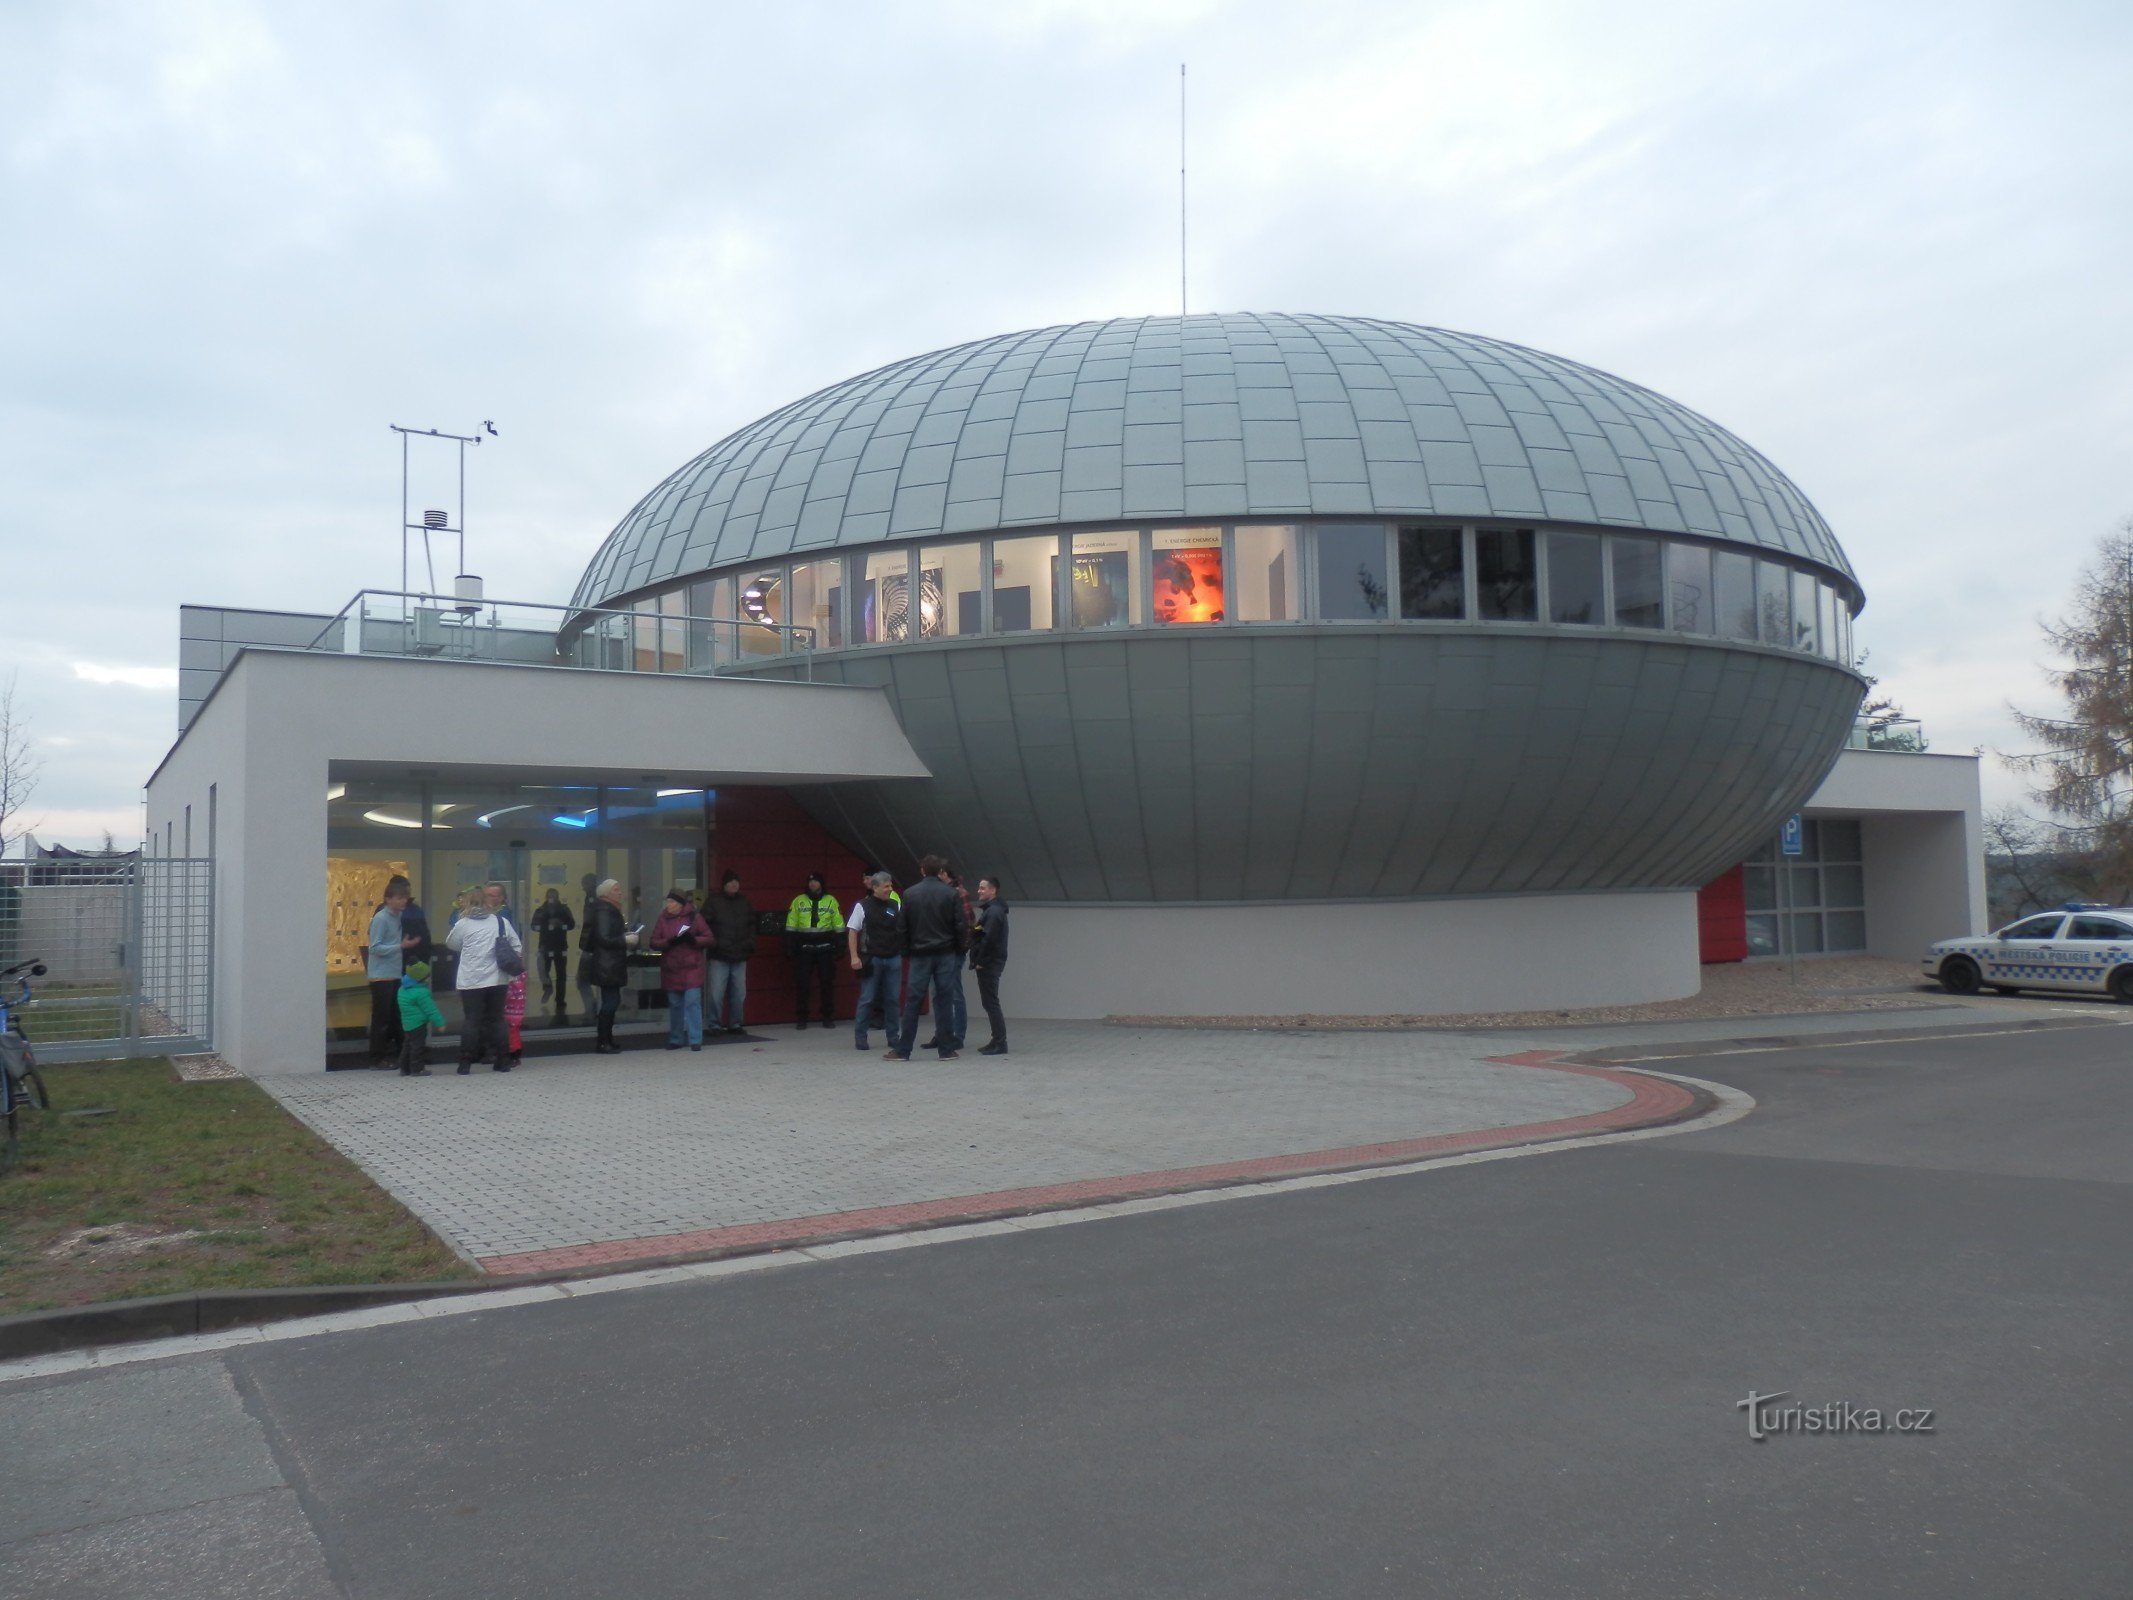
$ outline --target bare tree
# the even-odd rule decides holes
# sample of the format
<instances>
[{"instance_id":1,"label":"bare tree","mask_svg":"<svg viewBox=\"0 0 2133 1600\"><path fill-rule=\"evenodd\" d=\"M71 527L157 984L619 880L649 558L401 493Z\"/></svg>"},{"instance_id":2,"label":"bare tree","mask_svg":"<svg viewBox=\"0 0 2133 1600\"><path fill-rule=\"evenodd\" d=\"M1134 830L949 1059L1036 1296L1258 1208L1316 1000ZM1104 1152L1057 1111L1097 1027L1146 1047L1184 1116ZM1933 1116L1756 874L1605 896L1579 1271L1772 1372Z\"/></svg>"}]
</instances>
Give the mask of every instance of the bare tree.
<instances>
[{"instance_id":1,"label":"bare tree","mask_svg":"<svg viewBox=\"0 0 2133 1600\"><path fill-rule=\"evenodd\" d=\"M16 675L11 672L0 687L0 857L34 824L24 820L22 812L36 789L43 763L30 739L30 718L18 707Z\"/></svg>"},{"instance_id":2,"label":"bare tree","mask_svg":"<svg viewBox=\"0 0 2133 1600\"><path fill-rule=\"evenodd\" d=\"M2066 702L2063 716L2038 715L2010 707L2020 727L2042 748L2002 758L2030 778L2033 797L2064 824L2068 839L2087 855L2093 881L2120 902L2133 892L2133 517L2099 540L2093 558L2078 576L2072 605L2060 620L2043 623L2044 634L2060 659L2046 674Z\"/></svg>"}]
</instances>

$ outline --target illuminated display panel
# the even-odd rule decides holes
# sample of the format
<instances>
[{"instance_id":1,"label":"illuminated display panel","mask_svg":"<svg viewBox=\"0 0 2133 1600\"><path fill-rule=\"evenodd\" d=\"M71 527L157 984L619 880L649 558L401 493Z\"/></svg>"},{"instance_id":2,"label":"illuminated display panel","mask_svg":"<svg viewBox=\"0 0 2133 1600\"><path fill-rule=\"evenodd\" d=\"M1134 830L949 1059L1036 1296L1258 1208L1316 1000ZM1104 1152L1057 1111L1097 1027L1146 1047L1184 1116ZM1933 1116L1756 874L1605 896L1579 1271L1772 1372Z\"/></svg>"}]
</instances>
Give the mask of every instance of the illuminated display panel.
<instances>
[{"instance_id":1,"label":"illuminated display panel","mask_svg":"<svg viewBox=\"0 0 2133 1600\"><path fill-rule=\"evenodd\" d=\"M1139 533L1127 532L1075 534L1072 539L1070 595L1072 625L1079 629L1135 625L1140 621L1138 586Z\"/></svg>"},{"instance_id":2,"label":"illuminated display panel","mask_svg":"<svg viewBox=\"0 0 2133 1600\"><path fill-rule=\"evenodd\" d=\"M1154 621L1167 624L1220 622L1226 620L1225 576L1220 528L1161 530L1154 535L1151 562L1151 608Z\"/></svg>"}]
</instances>

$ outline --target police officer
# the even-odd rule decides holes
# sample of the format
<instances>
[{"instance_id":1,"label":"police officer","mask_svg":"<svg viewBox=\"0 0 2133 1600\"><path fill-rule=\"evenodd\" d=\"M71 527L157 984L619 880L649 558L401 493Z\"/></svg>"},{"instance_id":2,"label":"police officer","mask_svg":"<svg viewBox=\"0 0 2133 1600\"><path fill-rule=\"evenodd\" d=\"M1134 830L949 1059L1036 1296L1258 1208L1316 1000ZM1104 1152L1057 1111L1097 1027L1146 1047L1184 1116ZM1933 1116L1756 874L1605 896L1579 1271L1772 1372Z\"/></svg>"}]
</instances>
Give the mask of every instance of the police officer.
<instances>
[{"instance_id":1,"label":"police officer","mask_svg":"<svg viewBox=\"0 0 2133 1600\"><path fill-rule=\"evenodd\" d=\"M836 963L846 918L836 899L825 892L825 878L818 872L809 874L805 892L795 897L789 906L785 927L793 966L796 1026L803 1030L809 1026L810 988L818 993L822 1024L826 1027L834 1022L834 990Z\"/></svg>"}]
</instances>

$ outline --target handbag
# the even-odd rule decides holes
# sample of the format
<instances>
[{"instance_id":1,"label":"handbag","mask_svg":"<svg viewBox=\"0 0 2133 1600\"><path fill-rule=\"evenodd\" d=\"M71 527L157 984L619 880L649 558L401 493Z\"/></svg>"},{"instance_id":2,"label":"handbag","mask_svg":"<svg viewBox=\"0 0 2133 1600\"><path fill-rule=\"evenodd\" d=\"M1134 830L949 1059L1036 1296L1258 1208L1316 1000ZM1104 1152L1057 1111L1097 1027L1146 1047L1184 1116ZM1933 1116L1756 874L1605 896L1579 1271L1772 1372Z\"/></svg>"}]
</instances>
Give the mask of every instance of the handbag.
<instances>
[{"instance_id":1,"label":"handbag","mask_svg":"<svg viewBox=\"0 0 2133 1600\"><path fill-rule=\"evenodd\" d=\"M521 948L510 935L509 925L499 923L494 952L495 963L500 974L507 978L518 978L526 972Z\"/></svg>"}]
</instances>

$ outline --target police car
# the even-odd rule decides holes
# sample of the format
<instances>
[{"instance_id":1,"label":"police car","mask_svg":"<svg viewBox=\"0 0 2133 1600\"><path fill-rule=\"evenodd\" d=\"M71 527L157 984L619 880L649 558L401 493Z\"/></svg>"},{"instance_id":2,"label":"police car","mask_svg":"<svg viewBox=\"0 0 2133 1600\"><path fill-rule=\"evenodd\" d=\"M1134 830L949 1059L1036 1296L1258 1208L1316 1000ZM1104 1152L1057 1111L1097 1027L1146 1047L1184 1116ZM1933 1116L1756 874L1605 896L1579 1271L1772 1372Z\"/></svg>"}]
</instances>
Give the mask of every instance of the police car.
<instances>
[{"instance_id":1,"label":"police car","mask_svg":"<svg viewBox=\"0 0 2133 1600\"><path fill-rule=\"evenodd\" d=\"M1942 941L1933 945L1924 959L1925 972L1951 994L1974 994L1984 985L2006 995L2027 988L2106 995L2133 1004L2133 908L2113 907L2101 903L2070 902L2060 910L2028 916L1986 937Z\"/></svg>"}]
</instances>

